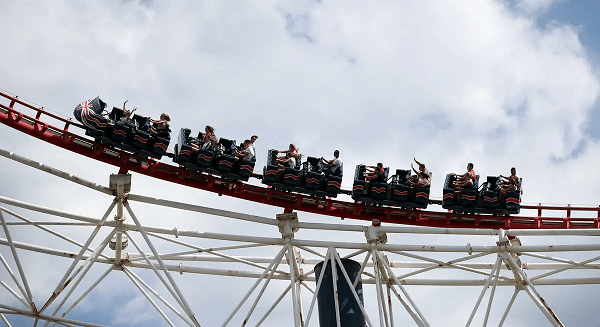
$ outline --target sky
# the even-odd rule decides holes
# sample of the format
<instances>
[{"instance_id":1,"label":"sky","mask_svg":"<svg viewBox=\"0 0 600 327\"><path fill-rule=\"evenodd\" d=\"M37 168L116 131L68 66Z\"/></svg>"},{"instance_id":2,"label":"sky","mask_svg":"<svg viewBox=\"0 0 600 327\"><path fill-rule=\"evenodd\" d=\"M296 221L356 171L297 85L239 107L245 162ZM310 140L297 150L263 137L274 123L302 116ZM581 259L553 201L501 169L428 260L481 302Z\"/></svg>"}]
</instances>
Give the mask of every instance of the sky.
<instances>
[{"instance_id":1,"label":"sky","mask_svg":"<svg viewBox=\"0 0 600 327\"><path fill-rule=\"evenodd\" d=\"M257 133L257 167L265 166L268 149L284 149L293 141L304 156L329 157L339 148L345 169L344 188L350 188L355 165L381 162L392 169L408 169L414 156L433 173L431 197L441 199L444 176L451 172L463 172L470 161L481 176L508 175L513 165L523 179L523 203L598 206L600 175L596 172L600 153L600 82L600 2L567 0L379 1L332 0L228 2L218 1L0 1L0 39L4 45L0 54L0 88L67 118L72 116L73 109L82 101L98 96L110 106L120 107L124 101L139 114L156 118L163 112L170 113L174 141L180 128L191 128L194 134L208 124L215 127L217 136L241 141ZM111 202L110 198L0 157L0 195L79 214L101 216ZM54 147L0 124L0 147L105 186L118 169ZM152 312L123 275L114 279L82 304L83 309L72 316L112 326L161 326L159 315L119 315L106 313L124 307L131 312ZM133 193L273 218L281 209L223 197L133 174ZM223 218L169 211L137 204L136 209L147 224L239 234L279 237L277 231L232 224ZM452 317L465 322L480 289L457 294L466 301L465 311L443 305L455 296L454 290L414 289L435 327ZM595 295L586 288L541 289L551 306L554 300L567 325L597 326L599 314L582 315L573 305ZM200 295L196 308L204 308L219 298L225 304L240 298L231 293L249 287L237 279L207 279L184 279L202 292L214 285L221 297ZM411 235L391 241L397 242L495 245L496 238L427 238ZM55 273L35 274L38 300L43 302L57 282ZM14 237L53 244L34 229L16 229ZM539 316L516 315L510 326L534 325ZM198 309L207 325L221 324L223 316ZM299 213L301 221L341 223L335 219ZM31 270L46 262L51 268L52 258L31 256L27 261ZM576 239L548 241L586 243L594 239ZM563 296L579 296L577 301L561 301ZM348 236L326 235L337 241ZM66 228L64 232L75 236L79 232ZM523 298L524 312L532 304ZM53 217L33 215L42 221ZM0 299L11 296L0 292Z\"/></svg>"}]
</instances>

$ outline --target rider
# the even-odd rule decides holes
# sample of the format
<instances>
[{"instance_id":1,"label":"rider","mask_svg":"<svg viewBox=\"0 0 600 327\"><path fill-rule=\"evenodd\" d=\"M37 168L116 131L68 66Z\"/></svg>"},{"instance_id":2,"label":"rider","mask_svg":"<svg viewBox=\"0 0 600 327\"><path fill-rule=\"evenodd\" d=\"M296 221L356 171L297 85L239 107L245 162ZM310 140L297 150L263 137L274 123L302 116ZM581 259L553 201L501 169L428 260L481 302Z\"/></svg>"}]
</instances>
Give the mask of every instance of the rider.
<instances>
[{"instance_id":1,"label":"rider","mask_svg":"<svg viewBox=\"0 0 600 327\"><path fill-rule=\"evenodd\" d=\"M333 174L331 175L339 174L339 170L341 169L342 162L339 158L339 150L336 149L333 154L335 159L329 160L322 158L321 157L321 161L327 166L327 170L325 172L326 176L327 175Z\"/></svg>"},{"instance_id":2,"label":"rider","mask_svg":"<svg viewBox=\"0 0 600 327\"><path fill-rule=\"evenodd\" d=\"M473 163L468 163L467 168L467 172L464 174L459 176L453 183L456 192L461 192L464 187L470 186L474 185L474 182L476 178L476 176Z\"/></svg>"},{"instance_id":3,"label":"rider","mask_svg":"<svg viewBox=\"0 0 600 327\"><path fill-rule=\"evenodd\" d=\"M414 171L416 175L415 176L411 176L411 179L409 179L409 182L412 187L425 187L431 184L431 175L424 164L416 160L416 158L413 158L415 162L416 163L417 163L419 167L418 171L414 168L412 163L411 162L411 167L413 171Z\"/></svg>"}]
</instances>

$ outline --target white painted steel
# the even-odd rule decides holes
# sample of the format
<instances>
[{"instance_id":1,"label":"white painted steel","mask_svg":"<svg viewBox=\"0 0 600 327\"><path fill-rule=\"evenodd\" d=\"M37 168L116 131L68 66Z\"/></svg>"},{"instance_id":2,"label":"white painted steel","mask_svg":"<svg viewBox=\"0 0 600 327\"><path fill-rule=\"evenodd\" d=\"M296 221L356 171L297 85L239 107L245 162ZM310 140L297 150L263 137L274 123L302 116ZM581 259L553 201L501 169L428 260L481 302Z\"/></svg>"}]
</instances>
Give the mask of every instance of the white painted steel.
<instances>
[{"instance_id":1,"label":"white painted steel","mask_svg":"<svg viewBox=\"0 0 600 327\"><path fill-rule=\"evenodd\" d=\"M339 300L339 294L337 286L337 268L335 260L333 258L333 252L336 250L330 249L329 253L331 253L327 259L330 263L331 267L332 279L333 294L336 319L336 326L341 327L340 309ZM370 323L368 327L372 327Z\"/></svg>"},{"instance_id":2,"label":"white painted steel","mask_svg":"<svg viewBox=\"0 0 600 327\"><path fill-rule=\"evenodd\" d=\"M2 211L0 211L0 222L2 223L3 229L11 251L14 260L17 266L22 283L25 289L25 293L24 296L28 299L30 308L33 312L37 311L35 304L34 299L32 294L28 283L15 247L10 234Z\"/></svg>"},{"instance_id":3,"label":"white painted steel","mask_svg":"<svg viewBox=\"0 0 600 327\"><path fill-rule=\"evenodd\" d=\"M43 226L44 224L37 223L22 216L5 208L0 207L0 211L3 211L23 221L21 224L34 226L57 237L75 245L79 247L86 248L87 252L92 252L93 249L86 247L82 244L72 239L50 229ZM46 223L46 225L65 226L69 226L69 225L73 226L75 224L53 223ZM15 225L17 224L8 224L7 222L7 226ZM105 258L109 258L103 254L101 256ZM85 226L92 226L89 224L85 224ZM77 224L81 226L83 224Z\"/></svg>"},{"instance_id":4,"label":"white painted steel","mask_svg":"<svg viewBox=\"0 0 600 327\"><path fill-rule=\"evenodd\" d=\"M158 263L161 267L171 285L177 294L177 298L181 301L183 308L186 312L192 321L196 326L200 327L200 325L197 321L192 310L184 297L182 293L169 272L166 268L164 263L158 254L157 250L156 250L138 219L131 209L129 204L125 204L125 207L138 228L138 230L144 239L146 243L150 248L156 259Z\"/></svg>"},{"instance_id":5,"label":"white painted steel","mask_svg":"<svg viewBox=\"0 0 600 327\"><path fill-rule=\"evenodd\" d=\"M600 268L600 245L594 236L600 236L600 230L483 230L426 228L422 227L353 225L337 223L311 223L299 221L284 228L285 232L279 237L219 233L161 226L146 226L139 221L128 203L123 204L122 199L141 204L216 216L264 226L279 226L281 222L276 219L125 193L121 187L101 219L71 213L0 196L1 203L25 210L48 214L64 221L42 222L27 218L0 206L0 217L6 239L0 238L0 245L9 248L21 276L20 280L12 271L9 263L0 255L0 260L23 297L2 280L0 284L26 309L0 303L0 317L5 324L11 325L4 315L15 314L65 325L94 326L100 325L63 318L87 295L99 286L102 280L122 272L170 326L200 326L182 291L171 277L171 273L247 278L254 280L254 284L225 320L222 326L238 325L234 318L248 322L257 318L256 326L262 325L289 294L291 302L287 304L295 326L315 326L314 308L322 280L312 269L305 273L301 268L324 261L323 271L332 264L334 279L344 278L347 283L356 285L357 281L351 281L341 263L341 257L362 261L360 273L363 285L375 290L374 298L368 298L370 312L363 303L358 303L369 326L375 310L381 326L394 326L397 310L393 310L393 294L417 326L430 326L424 314L404 289L407 285L452 286L474 286L483 288L467 324L471 323L487 289L492 286L483 322L484 326L488 324L496 288L510 286L515 290L498 325L503 325L520 289L524 289L536 306L555 327L563 325L537 291L536 286L600 284L600 277L590 276L563 275L559 278L547 278L562 272L597 272ZM72 260L53 294L40 311L36 310L23 268L16 253L17 248L22 253L38 253ZM382 244L378 237L385 234L412 234L446 236L497 237L501 241L491 245ZM8 227L33 226L76 247L77 251L68 251L35 244L35 240L16 242L10 236ZM1 150L2 155L112 197L113 190ZM547 237L575 236L591 238L584 244L564 244L510 245L507 236ZM80 295L61 316L55 315L88 275L95 263L109 265L107 271ZM133 269L153 270L172 297L186 314L180 312L136 274ZM302 230L357 233L351 242L327 239L297 238L295 228ZM81 237L87 241L81 242L58 231L51 230L43 225L67 226L76 225L87 230ZM259 305L266 301L265 296L274 283L288 283L287 287L264 312L259 312ZM162 252L151 243L151 237L185 248L181 251ZM42 313L67 287L66 280L73 281L55 312L50 315ZM255 251L264 255L263 249L280 250L273 257L229 254L233 250ZM547 252L560 253L578 252L589 256L585 259L564 258L542 254ZM135 247L134 253L126 253L118 239L123 233ZM304 315L302 285L312 293L308 314ZM101 230L111 232L93 251L90 245ZM237 314L262 281L264 283L244 314ZM105 248L113 234L117 235L116 252L108 255ZM147 255L133 237L140 233L152 253ZM228 242L225 246L214 247L201 245L208 241ZM460 278L443 277L446 272L461 272L465 276ZM519 263L526 258L533 258L549 262ZM541 270L538 275L527 277L525 270ZM21 221L5 221L2 211ZM393 260L389 256L411 258L412 262ZM125 223L124 208L134 224ZM336 297L337 321L340 325L339 304ZM107 220L116 208L116 221ZM494 263L481 261L491 259L494 253L498 259ZM335 268L339 264L343 275L337 276ZM502 275L500 270L512 272L514 276ZM443 272L428 278L424 273ZM458 258L445 258L453 253L460 254ZM232 265L233 269L223 268L219 265ZM342 257L338 251L350 252ZM358 295L354 290L353 297L358 302ZM209 266L195 266L198 262ZM384 296L383 286L388 290ZM76 271L76 265L83 260Z\"/></svg>"},{"instance_id":6,"label":"white painted steel","mask_svg":"<svg viewBox=\"0 0 600 327\"><path fill-rule=\"evenodd\" d=\"M402 284L383 258L380 253L373 250L374 254L379 260L383 265L394 281L396 286L398 286L406 298L406 302L398 293L395 292L395 288L392 288L396 294L398 298L405 307L409 313L413 318L418 325L429 327L429 324L419 309L415 304Z\"/></svg>"},{"instance_id":7,"label":"white painted steel","mask_svg":"<svg viewBox=\"0 0 600 327\"><path fill-rule=\"evenodd\" d=\"M60 315L60 317L64 317L82 301L99 283L114 269L114 266L110 266L87 290L76 300L75 300L71 306ZM54 326L56 323L55 321L50 327Z\"/></svg>"},{"instance_id":8,"label":"white painted steel","mask_svg":"<svg viewBox=\"0 0 600 327\"><path fill-rule=\"evenodd\" d=\"M150 296L142 287L139 282L135 279L126 271L124 271L127 276L129 277L132 282L144 296L151 304L155 309L163 318L170 326L174 327L176 326L166 315L160 308L157 304Z\"/></svg>"},{"instance_id":9,"label":"white painted steel","mask_svg":"<svg viewBox=\"0 0 600 327\"><path fill-rule=\"evenodd\" d=\"M95 260L108 244L108 243L116 231L113 229L90 256L85 260L82 264L73 274L69 279L73 280L76 276L77 278L63 299L52 313L52 316L55 316L61 308L66 302L90 269L91 269L92 265L98 261ZM55 300L66 288L69 284L64 285L60 285L61 287L58 293L53 293L57 295L49 299ZM45 326L49 325L47 322ZM50 301L46 302L49 304ZM45 309L47 306L45 304Z\"/></svg>"},{"instance_id":10,"label":"white painted steel","mask_svg":"<svg viewBox=\"0 0 600 327\"><path fill-rule=\"evenodd\" d=\"M11 277L15 284L19 289L21 291L22 297L15 293L15 297L16 297L21 300L24 301L23 296L24 297L26 298L27 298L27 294L25 290L10 267L2 255L1 253L0 255L0 260L7 271ZM13 292L12 289L8 288L11 293ZM25 302L25 306L29 306L29 304ZM15 245L13 242L13 246ZM8 287L8 284L7 286L4 287ZM5 285L7 284L2 284Z\"/></svg>"},{"instance_id":11,"label":"white painted steel","mask_svg":"<svg viewBox=\"0 0 600 327\"><path fill-rule=\"evenodd\" d=\"M145 282L145 281L138 276L128 267L124 266L123 271L127 274L130 279L134 280L140 284L157 298L165 305L174 313L190 326L194 326L192 322L188 318L182 314L174 307L162 296Z\"/></svg>"},{"instance_id":12,"label":"white painted steel","mask_svg":"<svg viewBox=\"0 0 600 327\"><path fill-rule=\"evenodd\" d=\"M334 257L337 263L340 267L343 274L346 282L350 287L350 289L355 300L364 316L368 326L373 326L364 307L363 303L361 303L360 299L356 291L356 284L351 281L345 268L342 263L340 258L336 251L332 251L330 248L329 253L332 258ZM357 282L359 277L357 276Z\"/></svg>"},{"instance_id":13,"label":"white painted steel","mask_svg":"<svg viewBox=\"0 0 600 327\"><path fill-rule=\"evenodd\" d=\"M29 303L26 302L24 298L17 293L8 285L3 281L0 281L0 285L1 285L10 293L22 303L26 306L29 306Z\"/></svg>"},{"instance_id":14,"label":"white painted steel","mask_svg":"<svg viewBox=\"0 0 600 327\"><path fill-rule=\"evenodd\" d=\"M515 290L503 315L499 323L498 327L501 327L504 323L513 304L520 290L518 287L515 287Z\"/></svg>"}]
</instances>

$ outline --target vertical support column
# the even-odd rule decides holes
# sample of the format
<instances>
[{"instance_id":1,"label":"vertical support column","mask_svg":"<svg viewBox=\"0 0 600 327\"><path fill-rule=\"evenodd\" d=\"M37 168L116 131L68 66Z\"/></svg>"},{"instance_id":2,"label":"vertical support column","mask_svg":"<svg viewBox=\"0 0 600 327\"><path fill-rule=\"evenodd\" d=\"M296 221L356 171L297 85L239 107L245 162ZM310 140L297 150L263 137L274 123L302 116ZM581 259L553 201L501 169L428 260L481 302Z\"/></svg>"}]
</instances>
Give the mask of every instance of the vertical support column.
<instances>
[{"instance_id":1,"label":"vertical support column","mask_svg":"<svg viewBox=\"0 0 600 327\"><path fill-rule=\"evenodd\" d=\"M383 295L382 275L381 264L377 255L378 250L376 248L377 245L383 243L387 243L387 235L380 231L380 223L378 220L374 220L371 227L370 225L365 232L365 236L368 243L372 245L371 254L374 268L373 272L375 277L376 287L376 291L380 324L381 327L385 326L387 320L385 307L386 301Z\"/></svg>"},{"instance_id":2,"label":"vertical support column","mask_svg":"<svg viewBox=\"0 0 600 327\"><path fill-rule=\"evenodd\" d=\"M124 249L123 234L123 222L125 221L124 210L125 194L129 193L131 188L131 175L129 174L110 175L110 189L116 194L117 214L115 217L116 227L116 231L114 243L115 257L115 264L120 266L122 259L122 250Z\"/></svg>"},{"instance_id":3,"label":"vertical support column","mask_svg":"<svg viewBox=\"0 0 600 327\"><path fill-rule=\"evenodd\" d=\"M292 293L293 302L294 322L294 327L304 327L304 321L302 311L300 285L300 279L301 273L296 262L295 250L291 243L294 238L294 234L298 231L298 220L297 213L293 212L286 212L275 216L279 223L278 226L283 239L287 242L287 260L290 267L290 285Z\"/></svg>"}]
</instances>

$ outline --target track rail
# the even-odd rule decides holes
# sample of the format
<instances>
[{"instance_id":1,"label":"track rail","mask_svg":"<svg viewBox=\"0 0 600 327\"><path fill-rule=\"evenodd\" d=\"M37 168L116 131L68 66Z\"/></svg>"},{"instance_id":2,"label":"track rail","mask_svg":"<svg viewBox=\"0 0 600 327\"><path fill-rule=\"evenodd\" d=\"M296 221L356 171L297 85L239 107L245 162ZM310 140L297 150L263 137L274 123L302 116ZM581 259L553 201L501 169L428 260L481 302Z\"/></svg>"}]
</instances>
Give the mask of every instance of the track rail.
<instances>
[{"instance_id":1,"label":"track rail","mask_svg":"<svg viewBox=\"0 0 600 327\"><path fill-rule=\"evenodd\" d=\"M127 152L103 145L73 132L73 128L84 135L84 127L70 119L66 119L34 106L11 95L0 92L0 122L26 134L65 149L119 168L119 174L132 171L169 182L183 185L223 195L283 208L285 212L300 211L335 217L371 221L378 220L382 222L398 224L450 228L509 229L553 229L600 228L600 207L550 206L521 206L522 210L527 210L531 215L501 217L486 215L474 215L424 210L404 210L397 208L381 206L369 206L357 203L311 197L305 195L276 191L271 188L252 185L247 183L229 181L210 175L188 171L184 168L151 159L142 158ZM542 214L557 211L564 213L564 217L550 217ZM23 109L32 112L31 116L23 114ZM574 217L577 213L588 217Z\"/></svg>"}]
</instances>

